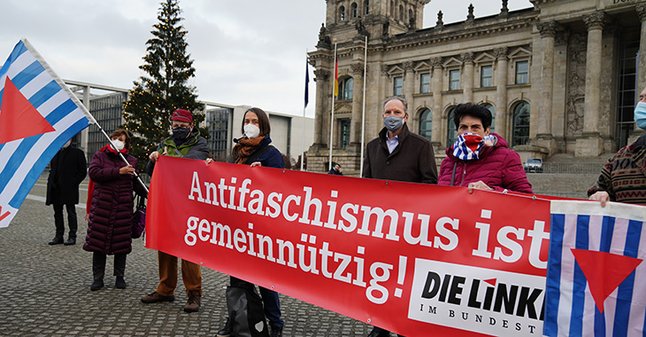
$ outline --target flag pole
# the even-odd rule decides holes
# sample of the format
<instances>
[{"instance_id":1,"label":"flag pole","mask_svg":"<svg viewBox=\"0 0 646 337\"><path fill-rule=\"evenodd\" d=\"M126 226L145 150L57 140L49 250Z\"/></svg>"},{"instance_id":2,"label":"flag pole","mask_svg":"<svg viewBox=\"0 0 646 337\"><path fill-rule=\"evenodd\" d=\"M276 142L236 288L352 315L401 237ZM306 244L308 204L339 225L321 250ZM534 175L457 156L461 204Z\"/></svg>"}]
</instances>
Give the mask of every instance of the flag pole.
<instances>
[{"instance_id":1,"label":"flag pole","mask_svg":"<svg viewBox=\"0 0 646 337\"><path fill-rule=\"evenodd\" d=\"M305 88L305 92L303 112L303 122L302 120L303 125L302 129L301 146L301 154L300 167L300 171L304 171L305 149L305 124L306 108L308 104L309 98L309 71L307 53L307 48L306 50L306 73Z\"/></svg>"},{"instance_id":2,"label":"flag pole","mask_svg":"<svg viewBox=\"0 0 646 337\"><path fill-rule=\"evenodd\" d=\"M333 63L334 71L333 77L334 76L333 82L332 93L332 105L330 121L329 149L329 154L328 171L332 169L332 156L333 140L334 118L335 98L338 91L337 86L338 76L337 53L337 44L335 41L334 52L334 59Z\"/></svg>"},{"instance_id":3,"label":"flag pole","mask_svg":"<svg viewBox=\"0 0 646 337\"><path fill-rule=\"evenodd\" d=\"M21 40L27 48L41 64L63 90L65 90L75 104L80 107L81 111L85 114L92 124L96 125L114 149L116 149L116 147L108 135L89 111L87 108L78 98L58 76L44 59L27 40L25 37ZM148 188L143 182L138 174L134 171L134 175L148 193ZM122 160L128 165L130 164L121 152L117 151Z\"/></svg>"},{"instance_id":4,"label":"flag pole","mask_svg":"<svg viewBox=\"0 0 646 337\"><path fill-rule=\"evenodd\" d=\"M366 94L367 70L367 57L368 39L368 35L365 36L364 53L363 90L362 103L362 116L361 139L360 162L360 168L359 177L362 177L363 173L364 160L365 126L365 121L366 99Z\"/></svg>"}]
</instances>

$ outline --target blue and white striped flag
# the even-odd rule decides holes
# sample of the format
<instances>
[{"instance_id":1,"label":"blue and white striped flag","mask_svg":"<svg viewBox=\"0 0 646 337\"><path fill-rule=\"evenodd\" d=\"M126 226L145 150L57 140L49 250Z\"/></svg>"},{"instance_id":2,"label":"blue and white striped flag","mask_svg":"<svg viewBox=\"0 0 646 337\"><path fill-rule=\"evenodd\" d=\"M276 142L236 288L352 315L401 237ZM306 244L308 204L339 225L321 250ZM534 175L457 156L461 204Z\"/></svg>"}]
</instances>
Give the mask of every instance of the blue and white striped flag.
<instances>
[{"instance_id":1,"label":"blue and white striped flag","mask_svg":"<svg viewBox=\"0 0 646 337\"><path fill-rule=\"evenodd\" d=\"M56 152L71 138L89 125L94 120L87 110L26 40L22 40L15 47L7 60L0 70L0 227L7 227L33 186Z\"/></svg>"},{"instance_id":2,"label":"blue and white striped flag","mask_svg":"<svg viewBox=\"0 0 646 337\"><path fill-rule=\"evenodd\" d=\"M582 201L551 201L551 224L550 247L547 274L544 336L646 336L646 264L642 262L646 257L646 207L642 206L614 203L610 203L603 209L598 202Z\"/></svg>"}]
</instances>

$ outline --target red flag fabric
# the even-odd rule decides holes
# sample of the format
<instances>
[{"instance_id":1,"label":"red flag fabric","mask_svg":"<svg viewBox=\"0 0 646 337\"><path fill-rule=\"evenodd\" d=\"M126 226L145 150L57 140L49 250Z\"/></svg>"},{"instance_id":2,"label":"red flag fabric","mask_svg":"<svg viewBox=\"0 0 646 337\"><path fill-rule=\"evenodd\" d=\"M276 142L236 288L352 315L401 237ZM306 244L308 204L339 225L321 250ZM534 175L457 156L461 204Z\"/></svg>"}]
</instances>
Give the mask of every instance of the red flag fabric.
<instances>
[{"instance_id":1,"label":"red flag fabric","mask_svg":"<svg viewBox=\"0 0 646 337\"><path fill-rule=\"evenodd\" d=\"M338 97L339 92L338 73L338 60L335 60L334 75L334 96L337 97Z\"/></svg>"}]
</instances>

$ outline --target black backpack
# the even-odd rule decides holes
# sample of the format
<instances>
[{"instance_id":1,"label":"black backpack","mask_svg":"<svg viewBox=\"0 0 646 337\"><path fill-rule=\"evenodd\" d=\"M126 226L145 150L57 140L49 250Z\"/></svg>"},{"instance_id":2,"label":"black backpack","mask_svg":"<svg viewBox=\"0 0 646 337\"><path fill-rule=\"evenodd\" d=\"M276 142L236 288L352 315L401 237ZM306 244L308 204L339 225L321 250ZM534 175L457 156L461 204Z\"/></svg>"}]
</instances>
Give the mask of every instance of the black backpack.
<instances>
[{"instance_id":1,"label":"black backpack","mask_svg":"<svg viewBox=\"0 0 646 337\"><path fill-rule=\"evenodd\" d=\"M232 332L231 336L242 337L269 337L268 326L266 322L265 317L262 300L256 291L254 285L250 284L247 286L228 286L226 290L227 307L232 326Z\"/></svg>"}]
</instances>

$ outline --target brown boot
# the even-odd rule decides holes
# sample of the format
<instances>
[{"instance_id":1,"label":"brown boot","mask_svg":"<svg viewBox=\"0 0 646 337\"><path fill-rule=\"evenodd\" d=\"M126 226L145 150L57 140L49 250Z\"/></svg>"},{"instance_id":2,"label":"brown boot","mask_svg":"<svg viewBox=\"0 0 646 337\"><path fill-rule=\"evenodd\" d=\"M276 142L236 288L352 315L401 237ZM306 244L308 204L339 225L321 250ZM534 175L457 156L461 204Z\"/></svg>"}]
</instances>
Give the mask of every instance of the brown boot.
<instances>
[{"instance_id":1,"label":"brown boot","mask_svg":"<svg viewBox=\"0 0 646 337\"><path fill-rule=\"evenodd\" d=\"M156 292L146 295L140 299L142 303L148 303L169 302L173 302L175 298L173 295L163 295Z\"/></svg>"},{"instance_id":2,"label":"brown boot","mask_svg":"<svg viewBox=\"0 0 646 337\"><path fill-rule=\"evenodd\" d=\"M186 304L184 307L184 311L188 313L197 312L199 311L201 304L201 294L193 292L192 292L188 294L188 299Z\"/></svg>"}]
</instances>

